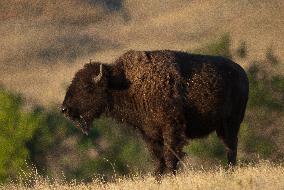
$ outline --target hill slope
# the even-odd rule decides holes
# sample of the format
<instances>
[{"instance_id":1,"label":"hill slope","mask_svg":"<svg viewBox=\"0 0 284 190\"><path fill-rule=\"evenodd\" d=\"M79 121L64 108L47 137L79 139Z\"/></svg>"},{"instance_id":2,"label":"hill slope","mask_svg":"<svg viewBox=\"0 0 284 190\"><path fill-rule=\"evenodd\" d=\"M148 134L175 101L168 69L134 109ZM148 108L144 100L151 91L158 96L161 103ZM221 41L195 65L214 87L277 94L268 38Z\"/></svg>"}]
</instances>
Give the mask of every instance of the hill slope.
<instances>
[{"instance_id":1,"label":"hill slope","mask_svg":"<svg viewBox=\"0 0 284 190\"><path fill-rule=\"evenodd\" d=\"M224 0L187 1L183 0L167 1L163 2L159 1L126 0L122 1L105 1L95 0L91 1L83 0L61 1L25 1L21 3L15 1L1 1L0 28L1 35L0 44L0 83L10 89L24 94L29 101L46 105L62 102L64 92L64 88L72 78L75 71L91 58L97 60L110 62L126 50L131 49L172 49L189 51L202 46L208 42L219 37L225 33L229 33L232 38L232 48L239 46L241 41L245 41L249 49L249 56L244 60L236 60L243 65L247 65L252 59L261 59L265 53L268 47L272 47L275 53L280 59L284 61L284 20L284 3L280 0L275 0L268 2L260 0L251 1L245 0L238 1ZM283 66L279 71L283 73Z\"/></svg>"}]
</instances>

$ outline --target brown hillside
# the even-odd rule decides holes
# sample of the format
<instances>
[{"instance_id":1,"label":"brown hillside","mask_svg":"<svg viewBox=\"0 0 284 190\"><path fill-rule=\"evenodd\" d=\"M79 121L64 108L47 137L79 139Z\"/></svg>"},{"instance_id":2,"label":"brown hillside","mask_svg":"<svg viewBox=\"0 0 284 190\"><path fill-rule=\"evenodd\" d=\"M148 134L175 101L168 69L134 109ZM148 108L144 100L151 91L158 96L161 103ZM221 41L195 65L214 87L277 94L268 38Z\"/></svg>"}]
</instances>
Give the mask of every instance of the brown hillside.
<instances>
[{"instance_id":1,"label":"brown hillside","mask_svg":"<svg viewBox=\"0 0 284 190\"><path fill-rule=\"evenodd\" d=\"M100 1L75 0L69 1L20 1L16 0L10 1L0 1L0 27L1 37L0 42L1 46L0 57L0 83L10 89L24 94L28 99L45 105L61 102L64 94L64 86L69 83L75 71L91 58L103 61L111 61L128 49L146 50L160 49L193 50L219 37L225 33L229 33L232 38L232 49L238 47L241 41L246 41L249 49L249 56L244 60L236 60L243 65L247 65L251 60L262 59L268 47L272 47L275 53L284 62L284 2L280 0L265 1L261 0L242 0L238 1L224 0L185 1L187 0L163 1L124 0L122 6L115 9L109 9ZM279 72L284 72L283 64Z\"/></svg>"}]
</instances>

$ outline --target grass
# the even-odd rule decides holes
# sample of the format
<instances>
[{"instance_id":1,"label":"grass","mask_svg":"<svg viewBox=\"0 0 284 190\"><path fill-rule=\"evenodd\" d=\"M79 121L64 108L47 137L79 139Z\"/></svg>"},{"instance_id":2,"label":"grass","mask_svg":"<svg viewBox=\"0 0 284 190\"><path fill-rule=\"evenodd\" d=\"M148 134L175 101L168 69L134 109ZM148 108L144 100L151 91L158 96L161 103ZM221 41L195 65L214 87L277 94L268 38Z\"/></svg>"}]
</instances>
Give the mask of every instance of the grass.
<instances>
[{"instance_id":1,"label":"grass","mask_svg":"<svg viewBox=\"0 0 284 190\"><path fill-rule=\"evenodd\" d=\"M55 189L61 190L76 189L80 190L87 189L140 189L144 190L149 189L213 189L230 189L234 190L241 189L271 189L275 190L280 189L284 189L284 166L280 164L276 165L265 161L262 161L255 165L237 166L234 171L226 170L222 168L218 168L206 170L202 169L195 169L187 168L176 176L165 176L159 184L151 175L140 176L142 175L133 175L129 177L117 177L111 182L105 183L100 180L100 178L96 178L90 183L82 183L74 181L69 183L62 181L44 179L37 175L33 175L34 177L28 181L24 182L23 181L16 183L10 183L0 186L0 189Z\"/></svg>"}]
</instances>

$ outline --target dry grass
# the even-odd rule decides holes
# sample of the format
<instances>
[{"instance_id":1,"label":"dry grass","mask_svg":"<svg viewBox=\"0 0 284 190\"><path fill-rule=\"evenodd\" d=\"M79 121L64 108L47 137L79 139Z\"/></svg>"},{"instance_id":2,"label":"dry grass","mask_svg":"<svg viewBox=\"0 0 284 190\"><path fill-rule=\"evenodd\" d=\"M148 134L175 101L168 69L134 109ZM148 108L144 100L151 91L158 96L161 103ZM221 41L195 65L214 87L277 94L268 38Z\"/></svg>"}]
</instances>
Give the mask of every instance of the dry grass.
<instances>
[{"instance_id":1,"label":"dry grass","mask_svg":"<svg viewBox=\"0 0 284 190\"><path fill-rule=\"evenodd\" d=\"M162 179L161 183L157 183L153 177L149 176L135 176L123 178L118 178L113 182L103 183L96 179L92 182L87 184L75 182L75 181L69 183L60 181L51 183L50 180L45 180L37 176L33 181L35 186L28 188L22 183L15 184L14 182L6 185L0 186L0 189L63 189L77 189L81 190L86 189L139 189L143 190L150 189L148 190L159 189L224 189L228 190L247 189L264 189L268 190L271 189L276 190L284 189L284 165L277 165L266 162L262 162L254 166L246 166L238 167L233 171L227 171L221 168L217 169L206 170L187 169L176 176L167 176Z\"/></svg>"}]
</instances>

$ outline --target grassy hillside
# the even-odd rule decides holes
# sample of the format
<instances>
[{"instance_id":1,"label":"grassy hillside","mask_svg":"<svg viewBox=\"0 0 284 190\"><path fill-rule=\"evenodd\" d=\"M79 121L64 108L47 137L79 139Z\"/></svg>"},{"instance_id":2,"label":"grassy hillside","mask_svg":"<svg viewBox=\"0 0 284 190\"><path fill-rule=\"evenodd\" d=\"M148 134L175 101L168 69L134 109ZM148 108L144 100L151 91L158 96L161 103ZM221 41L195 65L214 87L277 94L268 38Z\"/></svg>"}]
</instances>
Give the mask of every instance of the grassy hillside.
<instances>
[{"instance_id":1,"label":"grassy hillside","mask_svg":"<svg viewBox=\"0 0 284 190\"><path fill-rule=\"evenodd\" d=\"M284 6L282 0L273 0L268 2L260 0L243 0L239 1L223 0L190 1L176 0L163 2L158 0L151 1L133 0L108 1L96 0L83 0L59 1L55 0L45 1L5 1L0 1L0 31L1 35L0 44L0 83L11 90L22 93L31 102L36 102L48 106L62 101L64 93L64 86L70 82L74 73L78 69L91 58L95 60L111 62L126 50L131 49L141 49L146 50L157 49L193 50L204 46L209 42L220 38L225 32L231 36L231 48L236 49L244 40L250 51L249 55L244 59L235 60L246 67L252 60L263 59L267 48L271 47L276 55L282 61L284 57L284 24L283 20ZM283 65L277 72L284 72Z\"/></svg>"}]
</instances>

